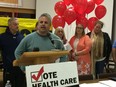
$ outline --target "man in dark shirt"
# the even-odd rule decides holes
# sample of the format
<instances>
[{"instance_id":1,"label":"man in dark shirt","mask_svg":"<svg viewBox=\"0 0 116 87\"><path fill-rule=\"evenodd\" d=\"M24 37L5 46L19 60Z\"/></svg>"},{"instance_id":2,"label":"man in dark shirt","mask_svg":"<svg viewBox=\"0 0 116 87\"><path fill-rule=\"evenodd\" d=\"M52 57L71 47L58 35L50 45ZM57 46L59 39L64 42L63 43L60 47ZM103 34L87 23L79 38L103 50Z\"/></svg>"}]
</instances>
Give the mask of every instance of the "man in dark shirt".
<instances>
[{"instance_id":1,"label":"man in dark shirt","mask_svg":"<svg viewBox=\"0 0 116 87\"><path fill-rule=\"evenodd\" d=\"M19 25L17 18L10 18L8 21L8 26L5 32L5 33L0 34L0 44L1 54L3 62L3 70L4 68L3 75L4 86L7 80L10 80L12 87L23 87L24 77L26 77L22 74L24 74L20 69L19 67L13 67L13 60L15 60L14 52L16 48L22 39L23 37L23 35L19 33L18 25Z\"/></svg>"}]
</instances>

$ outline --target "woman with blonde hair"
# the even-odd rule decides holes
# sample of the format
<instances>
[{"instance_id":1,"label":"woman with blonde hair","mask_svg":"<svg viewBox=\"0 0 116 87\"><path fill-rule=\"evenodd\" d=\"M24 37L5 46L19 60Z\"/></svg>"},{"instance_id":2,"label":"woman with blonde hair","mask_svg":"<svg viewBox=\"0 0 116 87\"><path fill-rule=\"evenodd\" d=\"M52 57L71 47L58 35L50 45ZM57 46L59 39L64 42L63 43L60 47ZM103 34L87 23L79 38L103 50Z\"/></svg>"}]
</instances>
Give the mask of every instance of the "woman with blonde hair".
<instances>
[{"instance_id":1,"label":"woman with blonde hair","mask_svg":"<svg viewBox=\"0 0 116 87\"><path fill-rule=\"evenodd\" d=\"M56 28L54 34L56 34L59 38L60 36L60 38L63 42L63 44L66 44L67 40L65 36L64 29L63 28L59 26L59 27Z\"/></svg>"},{"instance_id":2,"label":"woman with blonde hair","mask_svg":"<svg viewBox=\"0 0 116 87\"><path fill-rule=\"evenodd\" d=\"M59 26L59 27L56 28L54 34L58 36L61 40L64 45L65 50L69 50L68 51L72 50L72 48L67 40L65 36L65 33L63 28ZM56 62L60 61L58 60L60 59L56 60ZM67 58L68 60L68 55Z\"/></svg>"},{"instance_id":3,"label":"woman with blonde hair","mask_svg":"<svg viewBox=\"0 0 116 87\"><path fill-rule=\"evenodd\" d=\"M101 73L103 73L105 65L106 64L108 63L109 58L111 51L112 47L110 38L108 34L109 33L103 32L102 33L103 24L104 26L103 22L98 20L95 24L94 28L91 33L90 31L87 35L89 35L90 39L91 37L92 43L92 47L91 54L93 69L92 67L93 73L95 76L96 76Z\"/></svg>"}]
</instances>

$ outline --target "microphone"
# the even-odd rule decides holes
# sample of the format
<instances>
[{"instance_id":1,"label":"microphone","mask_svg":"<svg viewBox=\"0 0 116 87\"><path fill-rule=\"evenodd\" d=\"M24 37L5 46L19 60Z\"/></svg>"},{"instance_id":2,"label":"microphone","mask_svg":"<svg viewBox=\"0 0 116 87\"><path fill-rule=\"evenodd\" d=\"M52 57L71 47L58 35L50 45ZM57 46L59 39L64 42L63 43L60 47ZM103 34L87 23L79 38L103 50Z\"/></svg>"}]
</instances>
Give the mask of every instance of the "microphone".
<instances>
[{"instance_id":1,"label":"microphone","mask_svg":"<svg viewBox=\"0 0 116 87\"><path fill-rule=\"evenodd\" d=\"M62 43L62 41L58 39L53 39L50 35L50 33L47 34L47 35L51 42L55 48L56 49L60 49L56 47L58 46L55 46L59 44Z\"/></svg>"},{"instance_id":2,"label":"microphone","mask_svg":"<svg viewBox=\"0 0 116 87\"><path fill-rule=\"evenodd\" d=\"M47 35L53 45L54 45L54 40L52 40L52 36L51 38L50 33L47 33Z\"/></svg>"},{"instance_id":3,"label":"microphone","mask_svg":"<svg viewBox=\"0 0 116 87\"><path fill-rule=\"evenodd\" d=\"M35 52L39 51L39 48L38 47L34 47L33 50L33 52Z\"/></svg>"}]
</instances>

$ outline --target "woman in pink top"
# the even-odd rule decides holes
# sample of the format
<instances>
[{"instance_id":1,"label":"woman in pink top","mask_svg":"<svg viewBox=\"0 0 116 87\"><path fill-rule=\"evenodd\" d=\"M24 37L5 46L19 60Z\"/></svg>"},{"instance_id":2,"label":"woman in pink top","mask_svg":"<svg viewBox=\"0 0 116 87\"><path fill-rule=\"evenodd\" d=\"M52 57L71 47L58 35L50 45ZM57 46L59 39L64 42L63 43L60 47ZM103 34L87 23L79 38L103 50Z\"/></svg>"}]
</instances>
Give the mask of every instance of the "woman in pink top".
<instances>
[{"instance_id":1,"label":"woman in pink top","mask_svg":"<svg viewBox=\"0 0 116 87\"><path fill-rule=\"evenodd\" d=\"M92 44L91 40L86 34L85 36L84 26L81 24L77 24L76 27L75 31L75 35L71 38L69 42L72 48L71 52L69 53L71 53L70 58L71 61L76 61L77 62L78 72L79 75L84 75L91 74L91 63L90 52Z\"/></svg>"}]
</instances>

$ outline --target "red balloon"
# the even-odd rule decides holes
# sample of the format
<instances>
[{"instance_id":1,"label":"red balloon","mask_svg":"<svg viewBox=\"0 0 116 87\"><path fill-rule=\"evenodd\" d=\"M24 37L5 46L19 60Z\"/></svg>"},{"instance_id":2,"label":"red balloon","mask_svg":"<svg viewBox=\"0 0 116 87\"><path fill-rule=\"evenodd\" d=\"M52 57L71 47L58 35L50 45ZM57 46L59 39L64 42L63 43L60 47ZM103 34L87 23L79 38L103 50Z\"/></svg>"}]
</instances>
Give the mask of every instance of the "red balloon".
<instances>
[{"instance_id":1,"label":"red balloon","mask_svg":"<svg viewBox=\"0 0 116 87\"><path fill-rule=\"evenodd\" d=\"M57 14L61 16L62 16L65 10L66 10L66 6L64 2L60 1L56 3L54 9Z\"/></svg>"},{"instance_id":2,"label":"red balloon","mask_svg":"<svg viewBox=\"0 0 116 87\"><path fill-rule=\"evenodd\" d=\"M80 18L85 17L86 14L85 13L81 14L77 13L77 19L82 19Z\"/></svg>"},{"instance_id":3,"label":"red balloon","mask_svg":"<svg viewBox=\"0 0 116 87\"><path fill-rule=\"evenodd\" d=\"M87 8L87 0L75 0L75 2L74 0L72 4L74 7L76 12L80 14L83 14Z\"/></svg>"},{"instance_id":4,"label":"red balloon","mask_svg":"<svg viewBox=\"0 0 116 87\"><path fill-rule=\"evenodd\" d=\"M66 5L70 5L72 1L73 0L63 0Z\"/></svg>"},{"instance_id":5,"label":"red balloon","mask_svg":"<svg viewBox=\"0 0 116 87\"><path fill-rule=\"evenodd\" d=\"M88 0L87 3L87 8L85 12L88 14L94 10L95 6L95 4L93 0Z\"/></svg>"},{"instance_id":6,"label":"red balloon","mask_svg":"<svg viewBox=\"0 0 116 87\"><path fill-rule=\"evenodd\" d=\"M94 2L98 5L99 5L105 0L94 0Z\"/></svg>"},{"instance_id":7,"label":"red balloon","mask_svg":"<svg viewBox=\"0 0 116 87\"><path fill-rule=\"evenodd\" d=\"M88 19L85 17L79 17L81 18L76 20L76 24L82 24L84 27L85 29L87 27Z\"/></svg>"},{"instance_id":8,"label":"red balloon","mask_svg":"<svg viewBox=\"0 0 116 87\"><path fill-rule=\"evenodd\" d=\"M54 16L52 20L52 24L55 29L59 26L63 27L63 29L65 25L65 21L61 16L55 15L57 16Z\"/></svg>"},{"instance_id":9,"label":"red balloon","mask_svg":"<svg viewBox=\"0 0 116 87\"><path fill-rule=\"evenodd\" d=\"M94 28L95 23L98 19L96 17L92 17L90 18L89 18L88 22L88 26L87 26L90 31L92 31Z\"/></svg>"},{"instance_id":10,"label":"red balloon","mask_svg":"<svg viewBox=\"0 0 116 87\"><path fill-rule=\"evenodd\" d=\"M105 15L107 10L106 10L105 6L101 5L100 5L96 7L95 12L96 17L99 19L103 18Z\"/></svg>"},{"instance_id":11,"label":"red balloon","mask_svg":"<svg viewBox=\"0 0 116 87\"><path fill-rule=\"evenodd\" d=\"M69 8L64 12L64 16L63 14L65 20L69 26L73 21L75 21L77 17L75 10L73 9L75 8Z\"/></svg>"}]
</instances>

